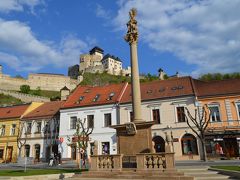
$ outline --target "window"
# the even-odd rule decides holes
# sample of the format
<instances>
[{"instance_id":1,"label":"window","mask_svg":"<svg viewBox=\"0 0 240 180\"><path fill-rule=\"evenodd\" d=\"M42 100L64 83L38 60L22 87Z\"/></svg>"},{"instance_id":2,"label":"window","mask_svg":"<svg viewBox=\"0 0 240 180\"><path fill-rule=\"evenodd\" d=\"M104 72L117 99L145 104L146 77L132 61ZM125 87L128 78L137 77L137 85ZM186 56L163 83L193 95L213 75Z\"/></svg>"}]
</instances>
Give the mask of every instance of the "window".
<instances>
[{"instance_id":1,"label":"window","mask_svg":"<svg viewBox=\"0 0 240 180\"><path fill-rule=\"evenodd\" d=\"M5 130L6 126L4 125L2 125L1 130L1 136L4 136L5 134Z\"/></svg>"},{"instance_id":2,"label":"window","mask_svg":"<svg viewBox=\"0 0 240 180\"><path fill-rule=\"evenodd\" d=\"M178 122L185 122L186 121L184 111L184 107L182 106L180 107L175 108L177 109L177 118Z\"/></svg>"},{"instance_id":3,"label":"window","mask_svg":"<svg viewBox=\"0 0 240 180\"><path fill-rule=\"evenodd\" d=\"M209 106L210 114L210 120L213 122L220 122L221 121L220 118L219 106L217 105L212 105L214 106Z\"/></svg>"},{"instance_id":4,"label":"window","mask_svg":"<svg viewBox=\"0 0 240 180\"><path fill-rule=\"evenodd\" d=\"M133 112L132 111L128 114L130 114L130 122L133 122L134 120Z\"/></svg>"},{"instance_id":5,"label":"window","mask_svg":"<svg viewBox=\"0 0 240 180\"><path fill-rule=\"evenodd\" d=\"M30 134L31 134L32 123L30 122L28 123L27 124L27 132L25 133Z\"/></svg>"},{"instance_id":6,"label":"window","mask_svg":"<svg viewBox=\"0 0 240 180\"><path fill-rule=\"evenodd\" d=\"M4 149L0 149L0 159L3 159L4 153Z\"/></svg>"},{"instance_id":7,"label":"window","mask_svg":"<svg viewBox=\"0 0 240 180\"><path fill-rule=\"evenodd\" d=\"M30 145L25 145L25 157L29 157L30 155Z\"/></svg>"},{"instance_id":8,"label":"window","mask_svg":"<svg viewBox=\"0 0 240 180\"><path fill-rule=\"evenodd\" d=\"M102 155L106 154L110 154L110 146L109 142L102 142Z\"/></svg>"},{"instance_id":9,"label":"window","mask_svg":"<svg viewBox=\"0 0 240 180\"><path fill-rule=\"evenodd\" d=\"M153 120L155 123L156 124L160 124L160 113L159 109L153 109L152 112Z\"/></svg>"},{"instance_id":10,"label":"window","mask_svg":"<svg viewBox=\"0 0 240 180\"><path fill-rule=\"evenodd\" d=\"M41 125L42 123L41 122L37 122L36 125L36 133L41 133Z\"/></svg>"},{"instance_id":11,"label":"window","mask_svg":"<svg viewBox=\"0 0 240 180\"><path fill-rule=\"evenodd\" d=\"M94 126L94 115L87 115L87 120L88 128L93 128Z\"/></svg>"},{"instance_id":12,"label":"window","mask_svg":"<svg viewBox=\"0 0 240 180\"><path fill-rule=\"evenodd\" d=\"M90 155L93 155L94 153L95 144L94 143L90 143Z\"/></svg>"},{"instance_id":13,"label":"window","mask_svg":"<svg viewBox=\"0 0 240 180\"><path fill-rule=\"evenodd\" d=\"M237 108L238 118L240 121L240 103L237 103L236 106Z\"/></svg>"},{"instance_id":14,"label":"window","mask_svg":"<svg viewBox=\"0 0 240 180\"><path fill-rule=\"evenodd\" d=\"M11 135L15 135L16 128L16 124L12 124L11 133Z\"/></svg>"},{"instance_id":15,"label":"window","mask_svg":"<svg viewBox=\"0 0 240 180\"><path fill-rule=\"evenodd\" d=\"M44 133L50 133L50 122L48 122L50 121L46 122Z\"/></svg>"},{"instance_id":16,"label":"window","mask_svg":"<svg viewBox=\"0 0 240 180\"><path fill-rule=\"evenodd\" d=\"M111 126L111 113L108 113L104 114L104 127L108 127Z\"/></svg>"},{"instance_id":17,"label":"window","mask_svg":"<svg viewBox=\"0 0 240 180\"><path fill-rule=\"evenodd\" d=\"M77 117L75 116L71 117L70 118L70 129L76 129Z\"/></svg>"}]
</instances>

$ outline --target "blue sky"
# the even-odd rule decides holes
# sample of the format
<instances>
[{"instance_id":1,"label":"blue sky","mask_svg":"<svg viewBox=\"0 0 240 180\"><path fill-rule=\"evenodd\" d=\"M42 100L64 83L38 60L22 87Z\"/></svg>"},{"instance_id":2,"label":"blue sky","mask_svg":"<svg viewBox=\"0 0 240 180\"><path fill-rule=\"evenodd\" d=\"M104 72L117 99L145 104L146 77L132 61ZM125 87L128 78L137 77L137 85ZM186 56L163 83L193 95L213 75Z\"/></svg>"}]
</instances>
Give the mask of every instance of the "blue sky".
<instances>
[{"instance_id":1,"label":"blue sky","mask_svg":"<svg viewBox=\"0 0 240 180\"><path fill-rule=\"evenodd\" d=\"M110 53L122 59L124 66L129 66L129 45L125 42L123 38L126 31L126 23L128 19L128 12L130 8L134 7L138 9L139 35L139 40L138 51L140 72L156 74L158 69L162 68L170 75L175 74L177 70L182 75L188 75L197 76L209 72L222 72L224 73L240 71L240 10L240 0L197 0L193 1L175 0L95 0L88 1L81 0L0 0L0 64L2 64L4 73L14 76L20 74L26 77L28 73L36 72L59 73L67 74L67 67L79 63L79 54L86 53L93 47L98 46L104 49L105 53Z\"/></svg>"}]
</instances>

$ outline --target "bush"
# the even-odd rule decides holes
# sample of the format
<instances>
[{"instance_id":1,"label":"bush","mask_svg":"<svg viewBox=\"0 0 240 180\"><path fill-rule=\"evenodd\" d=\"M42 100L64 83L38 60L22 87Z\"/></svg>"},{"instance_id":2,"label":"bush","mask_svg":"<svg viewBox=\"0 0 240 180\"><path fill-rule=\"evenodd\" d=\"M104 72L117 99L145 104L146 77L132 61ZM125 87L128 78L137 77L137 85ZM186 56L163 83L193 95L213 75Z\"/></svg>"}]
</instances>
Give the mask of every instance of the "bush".
<instances>
[{"instance_id":1,"label":"bush","mask_svg":"<svg viewBox=\"0 0 240 180\"><path fill-rule=\"evenodd\" d=\"M24 85L20 86L20 92L23 93L28 94L30 91L30 86L28 85Z\"/></svg>"}]
</instances>

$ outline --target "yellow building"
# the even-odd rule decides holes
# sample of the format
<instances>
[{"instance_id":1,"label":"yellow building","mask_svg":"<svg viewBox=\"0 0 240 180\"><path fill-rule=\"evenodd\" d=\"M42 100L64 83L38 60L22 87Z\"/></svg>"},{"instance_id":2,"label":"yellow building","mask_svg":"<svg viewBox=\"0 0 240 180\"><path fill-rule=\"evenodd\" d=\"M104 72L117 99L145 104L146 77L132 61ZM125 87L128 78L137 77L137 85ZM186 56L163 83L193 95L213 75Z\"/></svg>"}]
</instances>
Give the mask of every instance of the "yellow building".
<instances>
[{"instance_id":1,"label":"yellow building","mask_svg":"<svg viewBox=\"0 0 240 180\"><path fill-rule=\"evenodd\" d=\"M15 162L17 161L18 149L18 145L17 143L19 131L19 119L24 115L30 112L34 109L38 107L44 103L32 103L30 104L18 105L5 107L1 107L0 110L0 163L5 162Z\"/></svg>"},{"instance_id":2,"label":"yellow building","mask_svg":"<svg viewBox=\"0 0 240 180\"><path fill-rule=\"evenodd\" d=\"M206 82L195 80L195 83L197 98L200 104L208 106L210 113L210 118L206 134L206 150L209 157L222 157L220 158L227 157L227 158L234 157L240 157L240 79L231 79L229 80L216 81L210 82Z\"/></svg>"}]
</instances>

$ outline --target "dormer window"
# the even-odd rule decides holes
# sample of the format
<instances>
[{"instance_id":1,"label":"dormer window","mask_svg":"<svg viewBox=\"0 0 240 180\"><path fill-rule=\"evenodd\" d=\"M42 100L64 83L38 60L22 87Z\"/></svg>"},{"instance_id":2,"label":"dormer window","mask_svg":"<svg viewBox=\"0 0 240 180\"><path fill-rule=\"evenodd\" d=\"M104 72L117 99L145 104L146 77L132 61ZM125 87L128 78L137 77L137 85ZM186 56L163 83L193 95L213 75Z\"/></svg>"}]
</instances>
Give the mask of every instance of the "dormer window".
<instances>
[{"instance_id":1,"label":"dormer window","mask_svg":"<svg viewBox=\"0 0 240 180\"><path fill-rule=\"evenodd\" d=\"M116 93L112 92L109 94L109 96L107 100L112 100L112 99L115 94Z\"/></svg>"},{"instance_id":2,"label":"dormer window","mask_svg":"<svg viewBox=\"0 0 240 180\"><path fill-rule=\"evenodd\" d=\"M147 94L151 94L152 92L152 90L148 90L147 93Z\"/></svg>"},{"instance_id":3,"label":"dormer window","mask_svg":"<svg viewBox=\"0 0 240 180\"><path fill-rule=\"evenodd\" d=\"M100 94L98 94L94 97L93 102L94 102L98 101L100 97Z\"/></svg>"}]
</instances>

